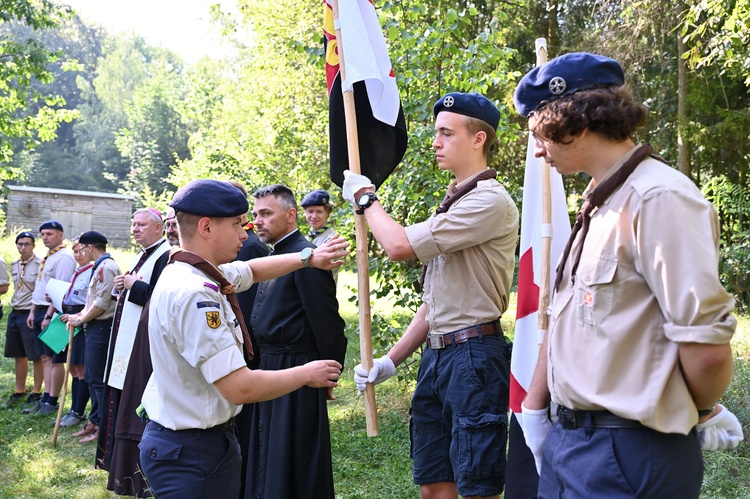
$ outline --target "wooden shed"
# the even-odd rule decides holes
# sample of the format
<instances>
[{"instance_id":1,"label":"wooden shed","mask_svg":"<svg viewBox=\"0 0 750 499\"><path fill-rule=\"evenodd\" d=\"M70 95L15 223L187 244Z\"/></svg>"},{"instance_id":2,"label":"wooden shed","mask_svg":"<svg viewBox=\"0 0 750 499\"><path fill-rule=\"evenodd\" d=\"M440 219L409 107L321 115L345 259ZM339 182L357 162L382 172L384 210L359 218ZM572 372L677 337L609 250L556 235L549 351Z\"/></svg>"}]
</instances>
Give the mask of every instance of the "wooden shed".
<instances>
[{"instance_id":1,"label":"wooden shed","mask_svg":"<svg viewBox=\"0 0 750 499\"><path fill-rule=\"evenodd\" d=\"M23 229L31 230L36 232L40 224L48 220L57 220L64 226L66 240L89 230L96 230L104 234L113 247L127 247L130 243L130 231L133 208L133 197L124 195L109 193L7 185L8 191L6 213L6 231L13 232Z\"/></svg>"}]
</instances>

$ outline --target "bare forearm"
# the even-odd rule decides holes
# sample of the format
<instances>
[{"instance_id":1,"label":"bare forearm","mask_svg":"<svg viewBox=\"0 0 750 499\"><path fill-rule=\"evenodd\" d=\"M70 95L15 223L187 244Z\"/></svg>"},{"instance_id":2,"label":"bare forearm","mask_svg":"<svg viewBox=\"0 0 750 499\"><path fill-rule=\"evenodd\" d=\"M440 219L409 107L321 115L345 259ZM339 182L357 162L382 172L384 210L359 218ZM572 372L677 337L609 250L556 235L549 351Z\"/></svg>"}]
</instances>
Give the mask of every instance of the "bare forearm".
<instances>
[{"instance_id":1,"label":"bare forearm","mask_svg":"<svg viewBox=\"0 0 750 499\"><path fill-rule=\"evenodd\" d=\"M423 303L418 310L410 324L402 336L394 346L390 350L387 355L393 362L396 367L404 362L424 342L429 331L429 327L426 320L427 305Z\"/></svg>"},{"instance_id":2,"label":"bare forearm","mask_svg":"<svg viewBox=\"0 0 750 499\"><path fill-rule=\"evenodd\" d=\"M524 400L523 404L527 409L534 410L543 409L550 406L550 394L547 377L547 351L548 335L546 335L540 347L537 364L534 372L529 390Z\"/></svg>"},{"instance_id":3,"label":"bare forearm","mask_svg":"<svg viewBox=\"0 0 750 499\"><path fill-rule=\"evenodd\" d=\"M692 343L680 344L679 351L679 356L682 372L688 388L698 409L709 409L720 399L729 385L731 380L733 365L731 346L727 344L716 345Z\"/></svg>"},{"instance_id":4,"label":"bare forearm","mask_svg":"<svg viewBox=\"0 0 750 499\"><path fill-rule=\"evenodd\" d=\"M378 201L375 201L372 206L365 210L365 216L371 231L374 237L383 248L388 256L391 260L400 261L411 259L417 257L406 235L405 229L388 215Z\"/></svg>"}]
</instances>

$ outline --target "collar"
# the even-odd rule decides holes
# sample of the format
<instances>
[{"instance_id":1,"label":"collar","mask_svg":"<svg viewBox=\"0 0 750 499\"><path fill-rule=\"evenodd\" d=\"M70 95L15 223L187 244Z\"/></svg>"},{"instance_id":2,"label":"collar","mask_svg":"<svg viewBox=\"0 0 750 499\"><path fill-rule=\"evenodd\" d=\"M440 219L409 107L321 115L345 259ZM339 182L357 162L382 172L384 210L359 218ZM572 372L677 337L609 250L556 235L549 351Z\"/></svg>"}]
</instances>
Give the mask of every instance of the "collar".
<instances>
[{"instance_id":1,"label":"collar","mask_svg":"<svg viewBox=\"0 0 750 499\"><path fill-rule=\"evenodd\" d=\"M298 228L297 228L292 231L284 236L275 243L271 245L268 246L270 246L272 251L277 251L275 250L279 247L283 248L286 244L285 241L291 241L291 237L295 234L300 234L300 232Z\"/></svg>"}]
</instances>

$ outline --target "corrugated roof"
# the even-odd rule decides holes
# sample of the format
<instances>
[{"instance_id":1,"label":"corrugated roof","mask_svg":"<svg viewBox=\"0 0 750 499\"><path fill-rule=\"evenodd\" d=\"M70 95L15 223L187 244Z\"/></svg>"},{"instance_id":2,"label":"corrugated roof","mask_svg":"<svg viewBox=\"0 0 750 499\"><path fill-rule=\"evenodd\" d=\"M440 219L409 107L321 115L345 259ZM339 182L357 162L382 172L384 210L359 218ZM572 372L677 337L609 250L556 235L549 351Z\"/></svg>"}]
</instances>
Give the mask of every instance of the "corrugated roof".
<instances>
[{"instance_id":1,"label":"corrugated roof","mask_svg":"<svg viewBox=\"0 0 750 499\"><path fill-rule=\"evenodd\" d=\"M134 198L131 196L113 193L86 191L59 189L40 187L6 185L7 188L12 191L19 191L34 192L56 194L74 195L94 197L102 197L109 198L133 200Z\"/></svg>"}]
</instances>

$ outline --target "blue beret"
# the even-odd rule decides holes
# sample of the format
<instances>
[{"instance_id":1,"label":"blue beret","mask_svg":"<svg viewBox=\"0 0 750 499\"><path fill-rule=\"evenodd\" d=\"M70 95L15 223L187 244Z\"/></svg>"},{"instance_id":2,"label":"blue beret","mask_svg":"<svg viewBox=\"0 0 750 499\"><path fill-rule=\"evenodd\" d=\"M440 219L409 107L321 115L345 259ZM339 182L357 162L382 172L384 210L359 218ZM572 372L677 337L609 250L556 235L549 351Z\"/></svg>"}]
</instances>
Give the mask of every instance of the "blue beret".
<instances>
[{"instance_id":1,"label":"blue beret","mask_svg":"<svg viewBox=\"0 0 750 499\"><path fill-rule=\"evenodd\" d=\"M45 222L40 225L39 229L40 233L43 230L48 229L52 229L56 230L63 231L63 227L61 223L55 220L50 220Z\"/></svg>"},{"instance_id":2,"label":"blue beret","mask_svg":"<svg viewBox=\"0 0 750 499\"><path fill-rule=\"evenodd\" d=\"M625 82L625 77L621 65L616 61L604 56L587 53L569 53L558 57L545 64L536 67L522 78L515 91L514 100L517 111L523 116L527 117L544 102L549 102L582 90L613 86L622 86Z\"/></svg>"},{"instance_id":3,"label":"blue beret","mask_svg":"<svg viewBox=\"0 0 750 499\"><path fill-rule=\"evenodd\" d=\"M97 231L89 231L84 233L79 236L79 243L83 245L94 244L108 244L108 241L104 235Z\"/></svg>"},{"instance_id":4,"label":"blue beret","mask_svg":"<svg viewBox=\"0 0 750 499\"><path fill-rule=\"evenodd\" d=\"M247 213L249 205L246 197L241 190L228 182L208 179L193 180L178 190L169 206L175 209L175 212L184 212L200 216L215 217L233 217Z\"/></svg>"},{"instance_id":5,"label":"blue beret","mask_svg":"<svg viewBox=\"0 0 750 499\"><path fill-rule=\"evenodd\" d=\"M435 117L442 111L447 111L479 119L486 122L496 131L499 123L500 116L500 112L494 104L488 99L482 95L477 93L470 93L452 92L441 97L436 103L433 108L433 113Z\"/></svg>"},{"instance_id":6,"label":"blue beret","mask_svg":"<svg viewBox=\"0 0 750 499\"><path fill-rule=\"evenodd\" d=\"M35 242L35 237L32 232L26 231L24 231L19 233L16 237L15 242L18 243L19 239L24 238L29 238L33 241Z\"/></svg>"},{"instance_id":7,"label":"blue beret","mask_svg":"<svg viewBox=\"0 0 750 499\"><path fill-rule=\"evenodd\" d=\"M322 190L314 190L307 194L302 200L300 204L303 208L309 206L324 206L329 204L330 200L330 195L326 191Z\"/></svg>"}]
</instances>

